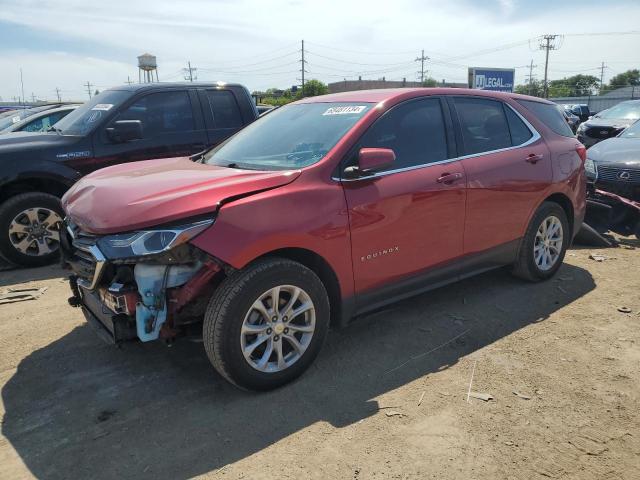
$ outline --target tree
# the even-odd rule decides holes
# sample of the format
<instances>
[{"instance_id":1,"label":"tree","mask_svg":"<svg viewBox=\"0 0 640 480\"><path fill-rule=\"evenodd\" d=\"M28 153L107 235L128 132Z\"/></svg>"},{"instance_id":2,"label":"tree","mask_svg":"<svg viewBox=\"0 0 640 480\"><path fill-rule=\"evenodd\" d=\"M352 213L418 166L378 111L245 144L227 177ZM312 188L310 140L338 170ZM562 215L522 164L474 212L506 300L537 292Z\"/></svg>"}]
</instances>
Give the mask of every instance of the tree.
<instances>
[{"instance_id":1,"label":"tree","mask_svg":"<svg viewBox=\"0 0 640 480\"><path fill-rule=\"evenodd\" d=\"M430 77L429 77L425 79L422 84L423 87L435 87L439 84L438 83L434 78Z\"/></svg>"},{"instance_id":2,"label":"tree","mask_svg":"<svg viewBox=\"0 0 640 480\"><path fill-rule=\"evenodd\" d=\"M304 95L302 90L299 90L296 96L298 98L313 96L328 94L328 86L322 82L318 80L313 79L306 82L304 86Z\"/></svg>"},{"instance_id":3,"label":"tree","mask_svg":"<svg viewBox=\"0 0 640 480\"><path fill-rule=\"evenodd\" d=\"M603 86L602 93L603 93L627 86L640 86L640 69L632 69L625 72L618 74L611 78L608 85Z\"/></svg>"},{"instance_id":4,"label":"tree","mask_svg":"<svg viewBox=\"0 0 640 480\"><path fill-rule=\"evenodd\" d=\"M599 78L589 75L579 74L559 80L553 80L549 82L549 97L575 97L592 95L598 90L599 84Z\"/></svg>"},{"instance_id":5,"label":"tree","mask_svg":"<svg viewBox=\"0 0 640 480\"><path fill-rule=\"evenodd\" d=\"M537 80L533 79L530 83L515 86L515 93L534 96L539 97L543 97L544 93L543 82L542 80Z\"/></svg>"}]
</instances>

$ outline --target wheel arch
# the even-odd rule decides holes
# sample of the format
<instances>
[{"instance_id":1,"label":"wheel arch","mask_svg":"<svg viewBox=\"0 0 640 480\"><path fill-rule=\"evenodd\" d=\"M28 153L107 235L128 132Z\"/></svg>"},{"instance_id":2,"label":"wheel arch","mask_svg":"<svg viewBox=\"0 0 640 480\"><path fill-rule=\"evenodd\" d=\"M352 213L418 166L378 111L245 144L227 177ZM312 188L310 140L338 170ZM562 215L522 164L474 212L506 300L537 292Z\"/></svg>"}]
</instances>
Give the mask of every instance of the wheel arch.
<instances>
[{"instance_id":1,"label":"wheel arch","mask_svg":"<svg viewBox=\"0 0 640 480\"><path fill-rule=\"evenodd\" d=\"M322 256L315 252L304 248L293 247L278 249L265 253L253 261L267 257L277 257L286 258L299 263L305 266L311 270L319 277L327 291L329 298L331 314L331 325L335 326L342 323L343 309L343 303L338 276L332 267Z\"/></svg>"},{"instance_id":2,"label":"wheel arch","mask_svg":"<svg viewBox=\"0 0 640 480\"><path fill-rule=\"evenodd\" d=\"M550 195L543 200L543 202L550 202L558 204L564 211L567 217L567 221L569 222L570 232L572 232L572 238L575 231L575 226L574 209L573 204L568 196L559 192L557 192Z\"/></svg>"},{"instance_id":3,"label":"wheel arch","mask_svg":"<svg viewBox=\"0 0 640 480\"><path fill-rule=\"evenodd\" d=\"M61 198L71 186L54 178L45 178L33 177L31 178L23 178L17 179L2 185L0 189L0 204L18 194L34 192L46 193Z\"/></svg>"}]
</instances>

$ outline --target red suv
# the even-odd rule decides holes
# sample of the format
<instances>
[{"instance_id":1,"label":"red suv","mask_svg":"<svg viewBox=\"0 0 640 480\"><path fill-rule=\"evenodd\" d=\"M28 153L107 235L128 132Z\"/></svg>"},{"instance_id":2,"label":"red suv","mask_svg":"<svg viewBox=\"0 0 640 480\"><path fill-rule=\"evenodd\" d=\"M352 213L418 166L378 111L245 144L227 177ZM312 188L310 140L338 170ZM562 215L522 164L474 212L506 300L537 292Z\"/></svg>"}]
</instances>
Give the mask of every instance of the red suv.
<instances>
[{"instance_id":1,"label":"red suv","mask_svg":"<svg viewBox=\"0 0 640 480\"><path fill-rule=\"evenodd\" d=\"M153 160L104 168L83 178L65 195L66 233L60 237L66 263L72 268L70 304L81 307L88 321L109 341L172 339L187 335L202 335L206 352L217 371L234 384L247 389L269 390L292 380L308 368L320 350L330 324L343 325L354 317L396 301L489 269L511 264L515 275L533 281L548 279L556 273L585 213L585 153L554 104L537 98L486 91L438 88L358 91L304 99L271 112L210 151L196 157Z\"/></svg>"}]
</instances>

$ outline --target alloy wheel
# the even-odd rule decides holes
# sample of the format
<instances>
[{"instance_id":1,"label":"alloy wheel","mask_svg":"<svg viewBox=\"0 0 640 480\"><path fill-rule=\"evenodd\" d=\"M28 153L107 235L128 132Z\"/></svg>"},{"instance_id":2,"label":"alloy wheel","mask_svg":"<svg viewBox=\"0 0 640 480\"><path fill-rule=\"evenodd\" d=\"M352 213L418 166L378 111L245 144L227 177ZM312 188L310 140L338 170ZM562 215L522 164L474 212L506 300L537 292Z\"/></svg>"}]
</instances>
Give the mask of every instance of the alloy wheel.
<instances>
[{"instance_id":1,"label":"alloy wheel","mask_svg":"<svg viewBox=\"0 0 640 480\"><path fill-rule=\"evenodd\" d=\"M309 294L301 288L291 285L281 285L269 289L256 299L245 316L241 329L240 340L242 352L246 361L255 369L264 372L273 373L283 371L298 361L307 349L315 332L316 320L316 310Z\"/></svg>"},{"instance_id":2,"label":"alloy wheel","mask_svg":"<svg viewBox=\"0 0 640 480\"><path fill-rule=\"evenodd\" d=\"M63 218L54 211L47 208L29 208L16 215L10 223L8 232L10 242L17 251L25 255L34 256L43 256L57 251L59 247L59 229Z\"/></svg>"},{"instance_id":3,"label":"alloy wheel","mask_svg":"<svg viewBox=\"0 0 640 480\"><path fill-rule=\"evenodd\" d=\"M547 271L555 266L562 253L563 241L563 228L560 219L554 215L550 215L543 220L536 233L534 245L534 259L537 267L543 271Z\"/></svg>"}]
</instances>

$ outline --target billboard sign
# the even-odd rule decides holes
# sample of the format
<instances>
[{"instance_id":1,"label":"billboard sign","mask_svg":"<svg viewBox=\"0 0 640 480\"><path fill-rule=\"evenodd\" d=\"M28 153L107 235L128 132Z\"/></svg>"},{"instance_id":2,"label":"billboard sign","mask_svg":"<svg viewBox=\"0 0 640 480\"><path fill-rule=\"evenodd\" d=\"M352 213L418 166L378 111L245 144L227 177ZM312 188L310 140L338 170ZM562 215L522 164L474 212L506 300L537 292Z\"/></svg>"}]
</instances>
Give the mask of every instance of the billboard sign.
<instances>
[{"instance_id":1,"label":"billboard sign","mask_svg":"<svg viewBox=\"0 0 640 480\"><path fill-rule=\"evenodd\" d=\"M487 68L481 68L469 67L469 88L495 91L512 92L514 88L515 69Z\"/></svg>"}]
</instances>

